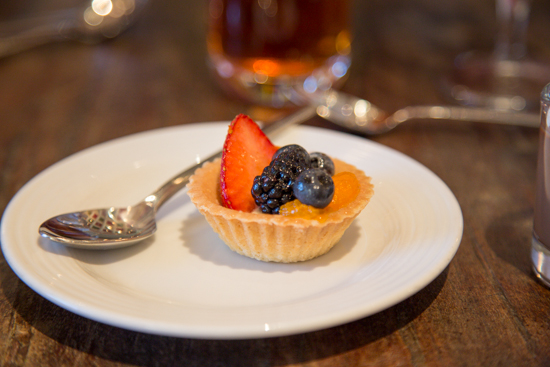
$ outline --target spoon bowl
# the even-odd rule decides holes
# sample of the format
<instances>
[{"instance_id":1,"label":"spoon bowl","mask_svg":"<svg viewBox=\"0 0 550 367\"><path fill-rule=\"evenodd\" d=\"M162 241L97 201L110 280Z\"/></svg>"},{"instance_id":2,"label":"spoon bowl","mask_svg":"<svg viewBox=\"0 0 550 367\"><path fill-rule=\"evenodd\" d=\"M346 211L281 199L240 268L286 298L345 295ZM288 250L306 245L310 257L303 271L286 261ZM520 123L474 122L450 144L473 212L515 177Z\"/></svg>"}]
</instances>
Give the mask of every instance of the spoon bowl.
<instances>
[{"instance_id":1,"label":"spoon bowl","mask_svg":"<svg viewBox=\"0 0 550 367\"><path fill-rule=\"evenodd\" d=\"M136 205L123 208L114 208L96 209L64 214L51 218L43 223L39 228L39 232L42 236L75 248L100 249L114 248L127 246L143 240L153 235L157 231L154 207L145 201Z\"/></svg>"}]
</instances>

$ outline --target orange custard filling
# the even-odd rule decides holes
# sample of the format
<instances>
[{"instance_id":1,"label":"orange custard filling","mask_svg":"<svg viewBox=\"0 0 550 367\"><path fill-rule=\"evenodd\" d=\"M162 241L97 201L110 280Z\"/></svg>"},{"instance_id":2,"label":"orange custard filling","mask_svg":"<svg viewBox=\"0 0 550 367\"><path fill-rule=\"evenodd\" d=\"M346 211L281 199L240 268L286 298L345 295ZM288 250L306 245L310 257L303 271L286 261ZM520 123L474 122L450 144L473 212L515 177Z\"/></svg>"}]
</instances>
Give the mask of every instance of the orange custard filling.
<instances>
[{"instance_id":1,"label":"orange custard filling","mask_svg":"<svg viewBox=\"0 0 550 367\"><path fill-rule=\"evenodd\" d=\"M333 199L328 206L322 209L315 208L315 207L303 204L299 200L294 200L281 206L279 214L288 217L310 219L322 222L326 221L330 213L332 213L348 205L356 199L360 191L360 184L356 176L350 172L342 172L334 175L332 178L335 186Z\"/></svg>"}]
</instances>

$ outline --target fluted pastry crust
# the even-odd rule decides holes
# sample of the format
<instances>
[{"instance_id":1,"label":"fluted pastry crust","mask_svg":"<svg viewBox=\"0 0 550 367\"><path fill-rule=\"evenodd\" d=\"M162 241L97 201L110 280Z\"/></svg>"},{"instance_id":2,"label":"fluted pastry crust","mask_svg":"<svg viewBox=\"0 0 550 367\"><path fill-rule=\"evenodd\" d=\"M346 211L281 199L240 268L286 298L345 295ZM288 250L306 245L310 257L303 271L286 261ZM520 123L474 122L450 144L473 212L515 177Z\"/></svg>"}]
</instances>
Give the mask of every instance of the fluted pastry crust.
<instances>
[{"instance_id":1,"label":"fluted pastry crust","mask_svg":"<svg viewBox=\"0 0 550 367\"><path fill-rule=\"evenodd\" d=\"M219 159L213 162L206 163L194 173L188 185L188 194L200 213L204 215L210 225L230 249L240 254L263 261L268 261L289 263L308 260L324 254L330 250L340 239L345 231L369 202L374 193L371 178L350 164L334 159L336 173L345 171L354 173L359 181L360 185L360 191L355 201L333 213L329 214L326 221L321 222L302 218L291 218L279 215L264 214L259 212L247 213L226 208L221 205L219 182L221 163Z\"/></svg>"}]
</instances>

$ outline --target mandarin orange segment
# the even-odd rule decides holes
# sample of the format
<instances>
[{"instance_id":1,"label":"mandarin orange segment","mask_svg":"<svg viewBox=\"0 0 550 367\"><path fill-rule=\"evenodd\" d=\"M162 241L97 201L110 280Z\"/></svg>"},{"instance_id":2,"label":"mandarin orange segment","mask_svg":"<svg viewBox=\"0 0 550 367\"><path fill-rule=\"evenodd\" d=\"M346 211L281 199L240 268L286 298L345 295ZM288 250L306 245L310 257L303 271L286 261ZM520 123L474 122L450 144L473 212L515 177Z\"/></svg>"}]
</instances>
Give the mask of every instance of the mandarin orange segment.
<instances>
[{"instance_id":1,"label":"mandarin orange segment","mask_svg":"<svg viewBox=\"0 0 550 367\"><path fill-rule=\"evenodd\" d=\"M311 219L315 219L319 220L322 219L322 215L325 209L319 209L302 203L298 200L293 200L281 206L279 213L280 215L297 218Z\"/></svg>"},{"instance_id":2,"label":"mandarin orange segment","mask_svg":"<svg viewBox=\"0 0 550 367\"><path fill-rule=\"evenodd\" d=\"M335 187L333 199L329 205L321 210L308 205L302 204L299 200L294 200L281 206L279 214L285 216L297 218L314 219L321 221L326 220L329 214L338 210L348 205L356 199L360 191L360 184L356 176L350 172L341 172L332 177Z\"/></svg>"},{"instance_id":3,"label":"mandarin orange segment","mask_svg":"<svg viewBox=\"0 0 550 367\"><path fill-rule=\"evenodd\" d=\"M331 202L325 209L330 212L339 210L355 200L360 192L360 186L359 182L357 178L353 173L349 172L342 172L337 174L332 177L335 185L335 190L333 198Z\"/></svg>"}]
</instances>

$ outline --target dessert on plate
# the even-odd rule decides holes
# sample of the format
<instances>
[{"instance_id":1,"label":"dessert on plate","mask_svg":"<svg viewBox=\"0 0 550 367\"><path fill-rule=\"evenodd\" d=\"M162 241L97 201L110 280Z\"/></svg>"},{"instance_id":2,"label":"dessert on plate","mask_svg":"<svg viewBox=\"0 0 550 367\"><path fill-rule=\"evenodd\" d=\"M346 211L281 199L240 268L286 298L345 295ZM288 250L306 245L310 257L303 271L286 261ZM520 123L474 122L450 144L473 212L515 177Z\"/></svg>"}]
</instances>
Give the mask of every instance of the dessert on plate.
<instances>
[{"instance_id":1,"label":"dessert on plate","mask_svg":"<svg viewBox=\"0 0 550 367\"><path fill-rule=\"evenodd\" d=\"M230 123L223 149L222 158L205 164L194 173L188 185L188 194L195 206L230 249L238 253L258 260L289 263L312 259L328 252L340 239L352 222L366 206L374 193L370 178L353 166L319 152L308 153L303 147L294 144L279 148L273 145L254 121L241 113Z\"/></svg>"}]
</instances>

